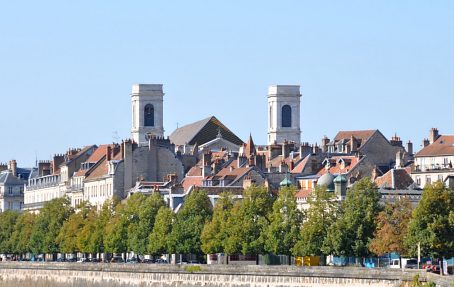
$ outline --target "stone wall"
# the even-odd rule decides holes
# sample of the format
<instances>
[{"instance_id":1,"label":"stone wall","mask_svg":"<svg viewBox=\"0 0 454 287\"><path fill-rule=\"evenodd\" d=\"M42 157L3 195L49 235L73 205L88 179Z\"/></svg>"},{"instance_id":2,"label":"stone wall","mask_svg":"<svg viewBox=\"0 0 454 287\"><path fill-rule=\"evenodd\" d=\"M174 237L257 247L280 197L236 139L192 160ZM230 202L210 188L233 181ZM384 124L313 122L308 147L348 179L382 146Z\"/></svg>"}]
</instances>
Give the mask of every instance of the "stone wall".
<instances>
[{"instance_id":1,"label":"stone wall","mask_svg":"<svg viewBox=\"0 0 454 287\"><path fill-rule=\"evenodd\" d=\"M2 262L0 266L0 287L31 286L44 287L65 286L127 287L134 286L151 287L160 286L164 287L183 286L233 287L250 286L267 286L271 287L286 286L305 286L309 287L322 286L347 286L351 287L368 286L384 287L391 286L399 286L402 281L410 281L417 272L403 272L399 270L383 269L375 269L324 267L265 266L230 266L200 265L200 270L189 270L195 265L161 265L129 264L55 263L9 263ZM426 275L423 272L421 277L424 281ZM439 286L450 286L443 283Z\"/></svg>"}]
</instances>

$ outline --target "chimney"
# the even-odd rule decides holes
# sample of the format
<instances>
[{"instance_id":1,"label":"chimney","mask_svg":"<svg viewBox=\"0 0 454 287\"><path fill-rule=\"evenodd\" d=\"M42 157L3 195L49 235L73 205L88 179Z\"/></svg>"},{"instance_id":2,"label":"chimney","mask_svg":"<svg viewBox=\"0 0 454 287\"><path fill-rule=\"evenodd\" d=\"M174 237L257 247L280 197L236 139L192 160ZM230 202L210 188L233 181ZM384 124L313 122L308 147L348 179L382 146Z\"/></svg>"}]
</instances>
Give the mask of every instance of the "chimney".
<instances>
[{"instance_id":1,"label":"chimney","mask_svg":"<svg viewBox=\"0 0 454 287\"><path fill-rule=\"evenodd\" d=\"M407 144L407 152L410 156L413 155L413 143L409 140Z\"/></svg>"},{"instance_id":2,"label":"chimney","mask_svg":"<svg viewBox=\"0 0 454 287\"><path fill-rule=\"evenodd\" d=\"M286 139L282 145L282 153L281 153L284 158L287 158L289 155L290 150L288 142L287 143Z\"/></svg>"},{"instance_id":3,"label":"chimney","mask_svg":"<svg viewBox=\"0 0 454 287\"><path fill-rule=\"evenodd\" d=\"M308 155L312 153L312 150L308 142L303 143L300 147L299 154L300 152L300 158L302 159L306 157Z\"/></svg>"},{"instance_id":4,"label":"chimney","mask_svg":"<svg viewBox=\"0 0 454 287\"><path fill-rule=\"evenodd\" d=\"M110 161L111 159L112 153L112 149L110 145L108 145L106 151L106 161Z\"/></svg>"},{"instance_id":5,"label":"chimney","mask_svg":"<svg viewBox=\"0 0 454 287\"><path fill-rule=\"evenodd\" d=\"M427 139L424 139L423 142L423 147L427 147L430 143L431 142Z\"/></svg>"},{"instance_id":6,"label":"chimney","mask_svg":"<svg viewBox=\"0 0 454 287\"><path fill-rule=\"evenodd\" d=\"M434 143L439 137L439 132L437 128L433 128L430 130L429 139L430 144Z\"/></svg>"},{"instance_id":7,"label":"chimney","mask_svg":"<svg viewBox=\"0 0 454 287\"><path fill-rule=\"evenodd\" d=\"M51 173L51 163L48 161L40 161L38 164L38 172L39 176L43 176L50 175Z\"/></svg>"},{"instance_id":8,"label":"chimney","mask_svg":"<svg viewBox=\"0 0 454 287\"><path fill-rule=\"evenodd\" d=\"M396 134L391 138L390 142L392 146L401 147L403 146L400 137L399 138Z\"/></svg>"},{"instance_id":9,"label":"chimney","mask_svg":"<svg viewBox=\"0 0 454 287\"><path fill-rule=\"evenodd\" d=\"M122 141L122 143L120 145L121 159L124 159L125 151L124 141Z\"/></svg>"},{"instance_id":10,"label":"chimney","mask_svg":"<svg viewBox=\"0 0 454 287\"><path fill-rule=\"evenodd\" d=\"M202 164L202 177L205 177L210 175L211 173L211 161L212 153L209 151L203 153Z\"/></svg>"},{"instance_id":11,"label":"chimney","mask_svg":"<svg viewBox=\"0 0 454 287\"><path fill-rule=\"evenodd\" d=\"M16 160L11 160L9 163L10 166L9 169L15 177L16 175L17 177L17 164Z\"/></svg>"},{"instance_id":12,"label":"chimney","mask_svg":"<svg viewBox=\"0 0 454 287\"><path fill-rule=\"evenodd\" d=\"M330 141L330 139L325 135L322 140L322 150L324 153L328 152L328 145Z\"/></svg>"},{"instance_id":13,"label":"chimney","mask_svg":"<svg viewBox=\"0 0 454 287\"><path fill-rule=\"evenodd\" d=\"M350 143L350 151L353 153L357 152L357 143L356 138L352 135L351 134Z\"/></svg>"},{"instance_id":14,"label":"chimney","mask_svg":"<svg viewBox=\"0 0 454 287\"><path fill-rule=\"evenodd\" d=\"M403 167L403 154L401 150L399 150L396 154L396 163L395 168L399 169Z\"/></svg>"},{"instance_id":15,"label":"chimney","mask_svg":"<svg viewBox=\"0 0 454 287\"><path fill-rule=\"evenodd\" d=\"M60 154L56 155L54 155L52 162L52 172L55 173L56 173L57 170L59 170L59 166L64 163L65 159L64 155Z\"/></svg>"}]
</instances>

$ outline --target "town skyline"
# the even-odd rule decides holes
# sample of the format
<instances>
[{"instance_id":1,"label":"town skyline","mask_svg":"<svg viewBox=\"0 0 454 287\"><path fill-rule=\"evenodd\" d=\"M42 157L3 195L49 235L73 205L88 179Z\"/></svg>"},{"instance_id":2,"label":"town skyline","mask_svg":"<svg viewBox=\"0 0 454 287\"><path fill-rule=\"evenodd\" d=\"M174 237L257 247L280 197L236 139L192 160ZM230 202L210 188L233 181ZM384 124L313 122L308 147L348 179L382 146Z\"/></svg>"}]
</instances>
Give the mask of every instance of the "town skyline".
<instances>
[{"instance_id":1,"label":"town skyline","mask_svg":"<svg viewBox=\"0 0 454 287\"><path fill-rule=\"evenodd\" d=\"M278 5L253 2L243 3L207 4L202 2L184 3L177 7L167 3L138 3L135 7L116 4L92 3L88 1L65 5L54 5L50 2L32 3L24 8L18 3L5 3L0 22L4 44L0 49L0 92L2 99L4 130L9 140L0 142L0 163L15 158L20 166L33 166L36 159L49 159L54 153L63 153L69 148L105 144L130 137L131 120L130 99L131 85L135 83L164 84L164 127L166 136L172 133L176 128L214 115L245 142L251 132L256 144L267 144L267 87L276 84L293 84L301 86L301 142L319 143L323 136L334 137L339 130L379 129L389 140L395 133L405 142L411 139L417 152L433 126L443 134L451 134L449 107L454 103L452 95L454 84L450 78L454 71L454 40L447 36L453 29L454 4L417 1L410 3L380 3L342 2L310 3L287 1Z\"/></svg>"}]
</instances>

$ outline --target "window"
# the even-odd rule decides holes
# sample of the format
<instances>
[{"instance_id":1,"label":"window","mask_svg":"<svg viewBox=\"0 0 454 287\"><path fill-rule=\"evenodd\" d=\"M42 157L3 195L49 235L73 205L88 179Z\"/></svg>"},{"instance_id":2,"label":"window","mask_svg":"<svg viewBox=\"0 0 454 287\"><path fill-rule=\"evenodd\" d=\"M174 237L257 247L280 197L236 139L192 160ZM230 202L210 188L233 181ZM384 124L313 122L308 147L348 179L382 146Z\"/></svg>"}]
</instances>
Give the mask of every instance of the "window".
<instances>
[{"instance_id":1,"label":"window","mask_svg":"<svg viewBox=\"0 0 454 287\"><path fill-rule=\"evenodd\" d=\"M444 182L443 181L443 175L438 175L438 181Z\"/></svg>"},{"instance_id":2,"label":"window","mask_svg":"<svg viewBox=\"0 0 454 287\"><path fill-rule=\"evenodd\" d=\"M154 126L154 108L152 104L147 104L144 109L144 126Z\"/></svg>"},{"instance_id":3,"label":"window","mask_svg":"<svg viewBox=\"0 0 454 287\"><path fill-rule=\"evenodd\" d=\"M292 125L292 111L290 106L288 105L284 105L282 108L282 127L291 127Z\"/></svg>"},{"instance_id":4,"label":"window","mask_svg":"<svg viewBox=\"0 0 454 287\"><path fill-rule=\"evenodd\" d=\"M421 184L421 179L418 175L416 178L416 183L419 187Z\"/></svg>"},{"instance_id":5,"label":"window","mask_svg":"<svg viewBox=\"0 0 454 287\"><path fill-rule=\"evenodd\" d=\"M8 194L12 195L13 193L13 187L9 186L11 187L8 187Z\"/></svg>"},{"instance_id":6,"label":"window","mask_svg":"<svg viewBox=\"0 0 454 287\"><path fill-rule=\"evenodd\" d=\"M429 184L431 184L431 177L430 176L426 176L426 185Z\"/></svg>"}]
</instances>

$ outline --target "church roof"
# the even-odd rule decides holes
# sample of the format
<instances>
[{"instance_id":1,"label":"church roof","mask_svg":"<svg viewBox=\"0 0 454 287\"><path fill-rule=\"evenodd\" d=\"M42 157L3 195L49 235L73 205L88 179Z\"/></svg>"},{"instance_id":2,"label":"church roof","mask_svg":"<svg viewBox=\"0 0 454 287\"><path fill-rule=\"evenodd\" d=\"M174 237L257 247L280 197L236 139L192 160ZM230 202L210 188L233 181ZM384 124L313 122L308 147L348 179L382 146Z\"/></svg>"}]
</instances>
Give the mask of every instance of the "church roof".
<instances>
[{"instance_id":1,"label":"church roof","mask_svg":"<svg viewBox=\"0 0 454 287\"><path fill-rule=\"evenodd\" d=\"M212 116L202 120L186 125L175 130L170 136L170 141L177 145L193 145L196 143L202 145L216 138L220 132L221 136L228 141L237 145L242 145L243 141L232 132L214 116Z\"/></svg>"}]
</instances>

